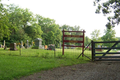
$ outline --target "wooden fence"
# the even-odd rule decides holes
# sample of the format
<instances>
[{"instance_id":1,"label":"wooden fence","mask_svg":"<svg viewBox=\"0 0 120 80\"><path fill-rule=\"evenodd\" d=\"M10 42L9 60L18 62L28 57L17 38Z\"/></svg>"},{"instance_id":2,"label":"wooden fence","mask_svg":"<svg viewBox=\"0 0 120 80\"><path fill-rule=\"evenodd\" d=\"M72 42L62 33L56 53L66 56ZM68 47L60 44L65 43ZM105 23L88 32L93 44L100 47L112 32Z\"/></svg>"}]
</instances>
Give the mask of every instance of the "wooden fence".
<instances>
[{"instance_id":1,"label":"wooden fence","mask_svg":"<svg viewBox=\"0 0 120 80\"><path fill-rule=\"evenodd\" d=\"M91 41L92 45L92 61L120 61L120 52L109 52L113 49L120 50L120 47L115 47L119 42L120 44L120 41L111 41L101 42L97 42ZM108 44L114 43L111 48L110 46L109 48L107 47L98 47L100 48L96 47L95 48L95 44L98 44L96 43L101 43L105 44L106 43L110 43ZM101 50L99 49L106 50L108 51L104 52L99 52L95 51L98 49Z\"/></svg>"},{"instance_id":2,"label":"wooden fence","mask_svg":"<svg viewBox=\"0 0 120 80\"><path fill-rule=\"evenodd\" d=\"M62 33L63 31L63 42L62 47L63 47L62 51L62 55L64 55L64 46L71 47L82 47L82 51L83 51L85 46L84 45L84 35L85 31L84 30L82 31L66 31L63 29ZM65 32L71 32L84 33L81 35L65 35ZM65 37L72 37L81 38L83 39L78 41L76 40L65 40ZM82 43L82 46L78 45L80 46L70 45L66 45L64 44L65 42L70 43ZM83 52L82 56L84 54Z\"/></svg>"}]
</instances>

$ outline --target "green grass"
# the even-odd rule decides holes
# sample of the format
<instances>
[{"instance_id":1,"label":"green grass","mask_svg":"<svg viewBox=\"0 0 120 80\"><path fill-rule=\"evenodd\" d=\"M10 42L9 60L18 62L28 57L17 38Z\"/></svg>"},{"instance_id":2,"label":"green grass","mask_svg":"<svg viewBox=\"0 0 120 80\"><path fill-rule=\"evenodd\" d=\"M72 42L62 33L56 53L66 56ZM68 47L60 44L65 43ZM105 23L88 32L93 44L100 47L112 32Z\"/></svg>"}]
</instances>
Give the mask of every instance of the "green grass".
<instances>
[{"instance_id":1,"label":"green grass","mask_svg":"<svg viewBox=\"0 0 120 80\"><path fill-rule=\"evenodd\" d=\"M32 74L36 72L41 72L39 71L45 70L52 69L57 67L66 66L77 64L80 64L89 62L89 59L85 58L86 57L81 57L78 59L76 59L81 52L81 50L73 49L65 49L65 53L63 57L62 54L62 50L60 49L56 49L55 54L56 52L55 58L54 55L54 51L38 49L22 49L21 51L21 56L20 53L19 49L18 51L12 51L0 49L0 80L12 80L17 78L17 79L23 76L26 76ZM90 51L86 51L85 54L86 56L87 54L90 58Z\"/></svg>"}]
</instances>

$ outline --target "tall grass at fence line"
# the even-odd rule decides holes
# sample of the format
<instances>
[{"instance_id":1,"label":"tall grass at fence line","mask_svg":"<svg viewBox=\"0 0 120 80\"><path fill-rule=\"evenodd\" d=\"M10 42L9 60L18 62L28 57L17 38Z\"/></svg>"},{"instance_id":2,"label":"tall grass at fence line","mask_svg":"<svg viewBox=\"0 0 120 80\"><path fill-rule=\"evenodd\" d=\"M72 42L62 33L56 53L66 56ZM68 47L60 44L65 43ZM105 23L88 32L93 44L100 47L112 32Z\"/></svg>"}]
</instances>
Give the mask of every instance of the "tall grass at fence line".
<instances>
[{"instance_id":1,"label":"tall grass at fence line","mask_svg":"<svg viewBox=\"0 0 120 80\"><path fill-rule=\"evenodd\" d=\"M10 49L5 50L1 48L0 50L0 54L4 55L19 56L34 57L49 58L54 58L54 55L56 58L74 58L74 59L78 57L78 55L83 51L80 49L81 50L77 49L65 49L64 51L64 55L62 55L62 49L56 49L55 52L55 56L54 53L54 51L52 50L36 49L30 49L32 48L25 49L21 49L21 52L19 49L16 51L8 50ZM84 52L84 54L90 57L91 53L91 51L88 51L88 50Z\"/></svg>"}]
</instances>

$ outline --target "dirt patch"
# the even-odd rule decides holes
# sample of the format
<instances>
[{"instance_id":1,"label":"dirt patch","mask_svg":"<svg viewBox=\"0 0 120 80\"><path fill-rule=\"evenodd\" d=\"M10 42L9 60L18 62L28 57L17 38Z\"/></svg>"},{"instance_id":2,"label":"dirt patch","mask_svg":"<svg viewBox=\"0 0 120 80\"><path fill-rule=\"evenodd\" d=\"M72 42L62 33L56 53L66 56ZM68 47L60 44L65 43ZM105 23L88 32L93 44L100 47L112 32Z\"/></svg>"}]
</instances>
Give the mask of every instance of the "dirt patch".
<instances>
[{"instance_id":1,"label":"dirt patch","mask_svg":"<svg viewBox=\"0 0 120 80\"><path fill-rule=\"evenodd\" d=\"M100 62L92 62L84 64L80 64L71 66L62 67L53 69L54 70L43 71L39 73L36 73L32 75L20 78L20 80L120 80L120 62L102 62L98 61Z\"/></svg>"}]
</instances>

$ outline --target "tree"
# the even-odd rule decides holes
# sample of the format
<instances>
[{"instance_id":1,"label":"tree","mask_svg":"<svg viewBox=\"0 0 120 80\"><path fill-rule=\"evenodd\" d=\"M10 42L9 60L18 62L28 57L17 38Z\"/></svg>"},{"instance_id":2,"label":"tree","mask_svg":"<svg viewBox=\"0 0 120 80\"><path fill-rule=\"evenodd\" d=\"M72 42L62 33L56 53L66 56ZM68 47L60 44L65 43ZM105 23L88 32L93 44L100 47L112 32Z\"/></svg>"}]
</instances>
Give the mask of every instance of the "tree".
<instances>
[{"instance_id":1,"label":"tree","mask_svg":"<svg viewBox=\"0 0 120 80\"><path fill-rule=\"evenodd\" d=\"M15 42L20 42L20 40L25 41L27 38L27 40L31 40L33 35L29 35L32 34L34 33L32 32L31 31L33 31L35 28L36 31L36 34L34 34L34 37L39 36L37 35L41 34L41 27L39 25L37 25L32 13L33 12L31 12L27 9L23 9L18 6L14 5L15 4L11 4L7 6L7 13L8 13L7 17L10 24L8 25L10 32L11 30L10 36L10 40L14 41ZM29 30L28 27L30 25L32 25L34 28L30 28L33 29L33 30L27 31L28 30ZM28 33L30 32L31 32L32 33ZM39 26L39 28L37 27ZM24 36L21 36L22 35Z\"/></svg>"},{"instance_id":2,"label":"tree","mask_svg":"<svg viewBox=\"0 0 120 80\"><path fill-rule=\"evenodd\" d=\"M105 35L103 35L102 40L105 41L117 41L118 40L115 36L116 32L115 34L115 30L110 29L106 29L105 31ZM105 43L107 44L104 44L104 46L106 46L110 47L114 44Z\"/></svg>"},{"instance_id":3,"label":"tree","mask_svg":"<svg viewBox=\"0 0 120 80\"><path fill-rule=\"evenodd\" d=\"M9 39L10 33L12 31L8 30L13 27L11 25L9 28L8 24L9 25L8 13L6 8L4 7L6 6L1 3L0 4L0 39L3 39L3 37L8 37Z\"/></svg>"},{"instance_id":4,"label":"tree","mask_svg":"<svg viewBox=\"0 0 120 80\"><path fill-rule=\"evenodd\" d=\"M91 39L87 36L85 36L85 40L84 43L86 47L91 41Z\"/></svg>"},{"instance_id":5,"label":"tree","mask_svg":"<svg viewBox=\"0 0 120 80\"><path fill-rule=\"evenodd\" d=\"M91 39L94 41L102 41L101 37L99 37L100 35L100 30L96 30L98 29L94 30L91 34ZM99 43L94 46L98 47L98 45L102 45L102 43Z\"/></svg>"},{"instance_id":6,"label":"tree","mask_svg":"<svg viewBox=\"0 0 120 80\"><path fill-rule=\"evenodd\" d=\"M12 4L8 6L7 9L7 10L9 14L8 19L9 17L9 23L11 23L10 27L11 26L13 26L17 28L21 27L24 28L28 26L28 22L29 23L33 20L31 19L35 19L33 17L33 13L31 12L27 9L18 8L20 7L13 4Z\"/></svg>"},{"instance_id":7,"label":"tree","mask_svg":"<svg viewBox=\"0 0 120 80\"><path fill-rule=\"evenodd\" d=\"M91 39L94 41L100 41L100 36L99 38L100 32L100 30L96 30L98 29L94 30L91 34Z\"/></svg>"},{"instance_id":8,"label":"tree","mask_svg":"<svg viewBox=\"0 0 120 80\"><path fill-rule=\"evenodd\" d=\"M120 47L120 43L118 43L117 47ZM117 38L120 42L120 37L118 37Z\"/></svg>"},{"instance_id":9,"label":"tree","mask_svg":"<svg viewBox=\"0 0 120 80\"><path fill-rule=\"evenodd\" d=\"M53 44L55 43L57 48L61 40L61 34L62 34L59 28L59 25L55 24L55 20L54 19L46 18L43 17L37 14L36 16L37 22L38 20L38 25L41 26L41 29L43 32L42 36L43 42L44 45Z\"/></svg>"},{"instance_id":10,"label":"tree","mask_svg":"<svg viewBox=\"0 0 120 80\"><path fill-rule=\"evenodd\" d=\"M109 16L108 19L109 22L106 24L106 26L109 30L110 29L116 25L114 24L119 24L120 22L120 0L108 0L104 2L101 2L104 0L95 0L94 3L95 7L97 3L97 6L96 13L101 13L101 12L105 15L112 13L113 15L114 16Z\"/></svg>"},{"instance_id":11,"label":"tree","mask_svg":"<svg viewBox=\"0 0 120 80\"><path fill-rule=\"evenodd\" d=\"M33 40L37 38L41 38L41 36L43 32L41 29L41 25L40 27L37 23L35 23L30 26L25 27L24 29L26 34Z\"/></svg>"},{"instance_id":12,"label":"tree","mask_svg":"<svg viewBox=\"0 0 120 80\"><path fill-rule=\"evenodd\" d=\"M27 35L29 34L25 33L24 29L20 28L19 28L16 33L15 35L11 35L10 38L10 42L14 42L12 43L17 42L15 43L22 42L20 41L26 42L26 40L29 40L30 42L31 38Z\"/></svg>"}]
</instances>

